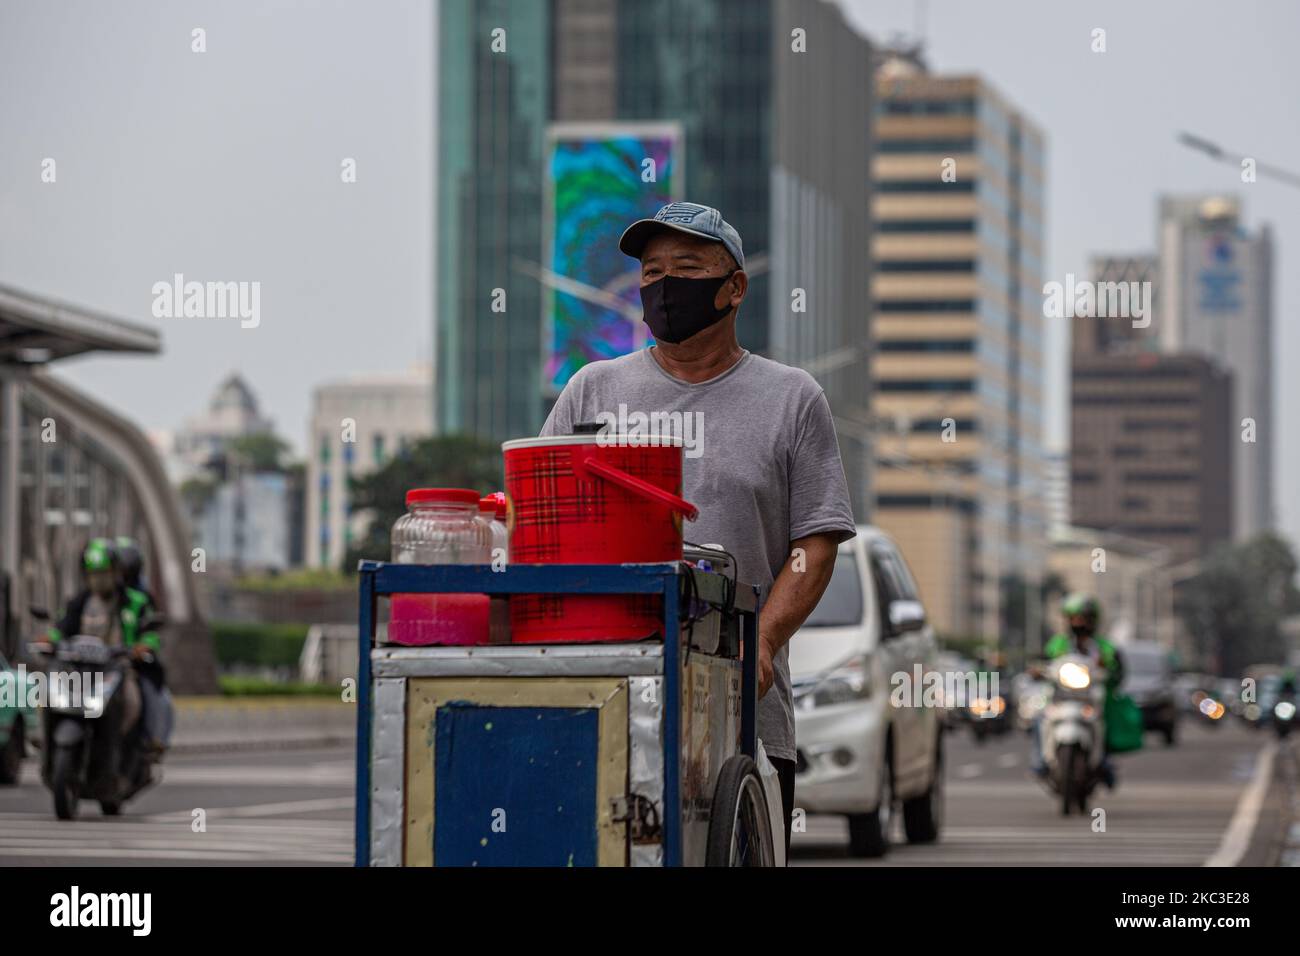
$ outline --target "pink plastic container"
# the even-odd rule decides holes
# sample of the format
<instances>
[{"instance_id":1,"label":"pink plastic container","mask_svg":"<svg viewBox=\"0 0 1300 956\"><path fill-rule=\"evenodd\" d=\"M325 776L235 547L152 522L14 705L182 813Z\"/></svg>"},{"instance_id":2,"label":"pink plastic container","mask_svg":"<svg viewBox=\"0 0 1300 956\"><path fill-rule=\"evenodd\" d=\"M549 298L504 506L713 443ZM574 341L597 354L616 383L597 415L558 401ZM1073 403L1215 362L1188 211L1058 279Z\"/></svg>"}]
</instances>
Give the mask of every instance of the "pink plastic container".
<instances>
[{"instance_id":1,"label":"pink plastic container","mask_svg":"<svg viewBox=\"0 0 1300 956\"><path fill-rule=\"evenodd\" d=\"M407 512L394 525L392 531L392 560L396 563L431 565L490 563L491 529L479 517L479 493L469 489L412 489L406 496ZM395 594L390 599L389 642L406 645L471 645L487 643L489 638L489 599L485 594Z\"/></svg>"}]
</instances>

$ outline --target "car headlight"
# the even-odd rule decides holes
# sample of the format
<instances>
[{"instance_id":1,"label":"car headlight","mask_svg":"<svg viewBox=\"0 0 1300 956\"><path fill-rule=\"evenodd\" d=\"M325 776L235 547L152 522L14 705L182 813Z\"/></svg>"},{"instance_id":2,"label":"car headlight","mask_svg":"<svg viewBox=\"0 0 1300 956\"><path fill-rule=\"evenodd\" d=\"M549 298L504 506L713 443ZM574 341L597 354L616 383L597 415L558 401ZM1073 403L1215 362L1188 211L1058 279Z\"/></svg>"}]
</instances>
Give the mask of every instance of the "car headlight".
<instances>
[{"instance_id":1,"label":"car headlight","mask_svg":"<svg viewBox=\"0 0 1300 956\"><path fill-rule=\"evenodd\" d=\"M1058 680L1064 687L1074 690L1081 690L1090 686L1091 678L1089 667L1070 661L1061 665L1058 674Z\"/></svg>"},{"instance_id":2,"label":"car headlight","mask_svg":"<svg viewBox=\"0 0 1300 956\"><path fill-rule=\"evenodd\" d=\"M866 657L859 657L827 672L815 683L796 695L798 707L806 710L869 698L871 693L870 676Z\"/></svg>"}]
</instances>

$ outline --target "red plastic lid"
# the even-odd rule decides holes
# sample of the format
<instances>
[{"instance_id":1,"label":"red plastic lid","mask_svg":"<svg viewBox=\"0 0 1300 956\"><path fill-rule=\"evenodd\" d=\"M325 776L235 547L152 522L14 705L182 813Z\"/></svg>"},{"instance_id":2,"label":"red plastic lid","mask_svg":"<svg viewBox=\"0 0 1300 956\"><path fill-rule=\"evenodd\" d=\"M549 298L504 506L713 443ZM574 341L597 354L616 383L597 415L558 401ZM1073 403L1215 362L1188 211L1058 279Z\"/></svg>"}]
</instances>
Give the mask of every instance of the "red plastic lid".
<instances>
[{"instance_id":1,"label":"red plastic lid","mask_svg":"<svg viewBox=\"0 0 1300 956\"><path fill-rule=\"evenodd\" d=\"M496 518L505 521L507 516L507 502L505 492L493 492L482 499L480 503L480 510L484 511L491 510Z\"/></svg>"},{"instance_id":2,"label":"red plastic lid","mask_svg":"<svg viewBox=\"0 0 1300 956\"><path fill-rule=\"evenodd\" d=\"M471 489L449 488L422 488L408 490L405 501L408 506L415 503L433 503L440 502L466 504L477 504L480 499L479 493Z\"/></svg>"},{"instance_id":3,"label":"red plastic lid","mask_svg":"<svg viewBox=\"0 0 1300 956\"><path fill-rule=\"evenodd\" d=\"M479 501L479 508L480 512L486 512L495 515L497 508L497 502L492 496L482 497Z\"/></svg>"}]
</instances>

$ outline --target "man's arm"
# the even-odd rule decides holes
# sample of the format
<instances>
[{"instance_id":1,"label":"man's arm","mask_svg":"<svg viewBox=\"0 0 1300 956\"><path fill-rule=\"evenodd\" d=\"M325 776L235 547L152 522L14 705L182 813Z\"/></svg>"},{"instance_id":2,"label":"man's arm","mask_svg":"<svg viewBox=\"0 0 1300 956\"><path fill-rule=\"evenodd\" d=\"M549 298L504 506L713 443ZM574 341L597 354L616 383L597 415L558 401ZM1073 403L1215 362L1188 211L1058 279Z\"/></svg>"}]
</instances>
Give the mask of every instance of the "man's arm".
<instances>
[{"instance_id":1,"label":"man's arm","mask_svg":"<svg viewBox=\"0 0 1300 956\"><path fill-rule=\"evenodd\" d=\"M80 630L80 623L87 597L87 593L83 591L74 596L69 602L61 619L47 631L46 642L54 643L69 635L75 636Z\"/></svg>"},{"instance_id":2,"label":"man's arm","mask_svg":"<svg viewBox=\"0 0 1300 956\"><path fill-rule=\"evenodd\" d=\"M796 632L816 606L831 579L839 543L855 536L855 526L831 411L823 392L808 378L808 387L816 390L805 409L789 459L789 485L791 553L771 587L759 619L759 689L761 697L774 681L772 659Z\"/></svg>"},{"instance_id":3,"label":"man's arm","mask_svg":"<svg viewBox=\"0 0 1300 956\"><path fill-rule=\"evenodd\" d=\"M773 657L791 638L815 608L830 581L840 541L845 537L841 531L808 535L791 542L791 554L772 586L759 617L759 696L763 697L774 681Z\"/></svg>"}]
</instances>

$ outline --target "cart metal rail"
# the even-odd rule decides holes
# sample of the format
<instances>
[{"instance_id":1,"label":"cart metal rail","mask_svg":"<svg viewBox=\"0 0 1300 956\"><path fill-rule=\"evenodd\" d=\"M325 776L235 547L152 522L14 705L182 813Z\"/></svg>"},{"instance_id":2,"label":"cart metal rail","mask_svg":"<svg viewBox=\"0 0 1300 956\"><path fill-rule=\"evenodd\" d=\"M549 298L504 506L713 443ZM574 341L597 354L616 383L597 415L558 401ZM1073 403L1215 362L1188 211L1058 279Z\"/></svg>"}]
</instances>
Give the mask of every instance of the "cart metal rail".
<instances>
[{"instance_id":1,"label":"cart metal rail","mask_svg":"<svg viewBox=\"0 0 1300 956\"><path fill-rule=\"evenodd\" d=\"M409 694L408 682L430 679L529 679L554 684L607 677L662 680L663 698L656 738L661 741L662 783L662 806L655 811L661 825L653 860L668 867L698 861L698 828L691 830L690 860L684 859L683 832L698 806L683 806L684 750L702 730L683 725L683 696L694 689L682 685L695 655L740 675L739 750L750 758L756 754L757 648L757 589L682 562L612 565L458 565L430 566L362 561L360 566L355 865L374 864L375 826L400 826L400 822L374 817L405 813L404 794L395 801L376 796L375 768L400 782L402 770L375 748L376 692ZM376 643L380 598L411 593L654 595L663 599L663 632L657 639L631 643L567 644L493 644L468 647L409 647ZM627 863L647 862L648 857L632 853L633 822L627 822ZM713 710L700 719L716 722L725 701L708 704ZM619 796L635 802L637 797L620 785ZM717 776L717 766L710 766L710 791Z\"/></svg>"}]
</instances>

